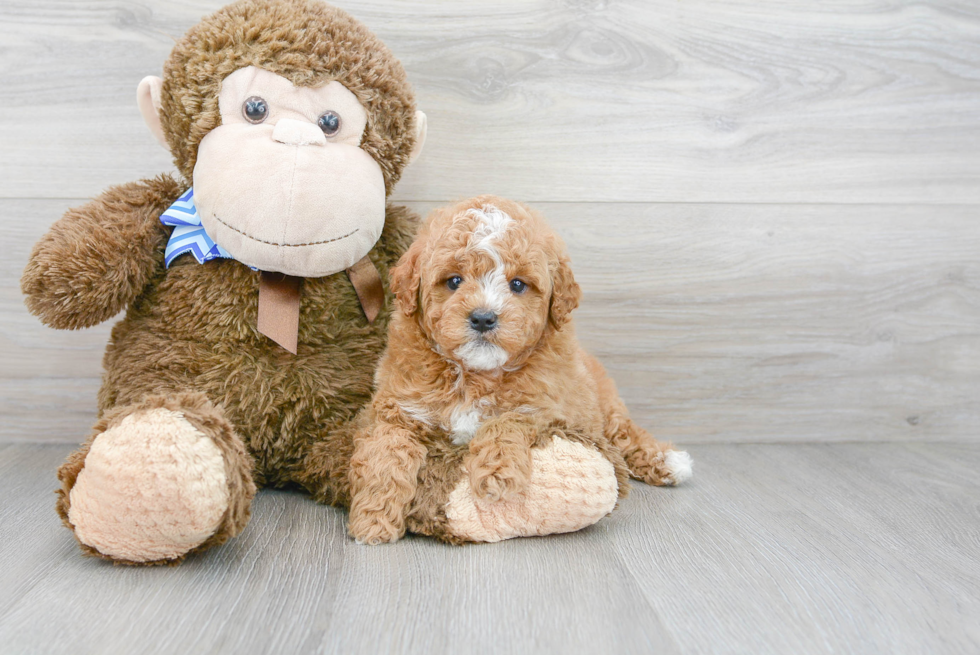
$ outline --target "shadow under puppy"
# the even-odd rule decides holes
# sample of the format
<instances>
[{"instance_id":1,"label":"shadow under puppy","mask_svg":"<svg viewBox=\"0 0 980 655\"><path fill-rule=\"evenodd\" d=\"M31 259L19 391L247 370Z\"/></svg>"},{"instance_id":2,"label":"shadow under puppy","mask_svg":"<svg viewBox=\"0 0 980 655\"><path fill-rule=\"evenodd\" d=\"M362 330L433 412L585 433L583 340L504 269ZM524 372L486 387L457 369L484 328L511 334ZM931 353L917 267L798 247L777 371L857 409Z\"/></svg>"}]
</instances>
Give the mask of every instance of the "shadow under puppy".
<instances>
[{"instance_id":1,"label":"shadow under puppy","mask_svg":"<svg viewBox=\"0 0 980 655\"><path fill-rule=\"evenodd\" d=\"M615 469L618 483L599 517L613 510L617 496L626 496L628 475L655 485L674 485L691 477L691 457L657 441L630 420L626 407L600 363L579 346L569 317L581 297L564 244L539 214L521 204L492 196L481 196L434 212L390 276L399 311L392 314L387 349L375 374L376 391L356 437L350 472L351 488L350 532L359 542L375 544L398 540L405 532L406 517L428 449L449 442L470 444L464 463L474 494L487 503L509 502L526 491L532 470L533 447L545 445L557 435L600 451ZM551 532L562 532L561 525L551 525Z\"/></svg>"}]
</instances>

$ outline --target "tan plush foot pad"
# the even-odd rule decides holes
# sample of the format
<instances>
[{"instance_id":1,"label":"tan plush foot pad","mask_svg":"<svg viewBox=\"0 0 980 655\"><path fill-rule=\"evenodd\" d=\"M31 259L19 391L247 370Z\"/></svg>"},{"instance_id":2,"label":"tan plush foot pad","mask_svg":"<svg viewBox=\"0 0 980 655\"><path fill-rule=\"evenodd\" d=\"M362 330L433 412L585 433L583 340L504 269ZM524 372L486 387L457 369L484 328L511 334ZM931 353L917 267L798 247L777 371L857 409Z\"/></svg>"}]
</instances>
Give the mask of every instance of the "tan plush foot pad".
<instances>
[{"instance_id":1,"label":"tan plush foot pad","mask_svg":"<svg viewBox=\"0 0 980 655\"><path fill-rule=\"evenodd\" d=\"M446 511L450 527L454 533L465 539L483 542L494 542L515 537L534 536L575 531L593 524L612 511L617 501L618 489L613 465L595 450L584 445L553 437L552 443L533 450L533 469L529 488L520 498L510 501L491 502L475 497L470 486L468 476L463 477L450 495Z\"/></svg>"},{"instance_id":2,"label":"tan plush foot pad","mask_svg":"<svg viewBox=\"0 0 980 655\"><path fill-rule=\"evenodd\" d=\"M85 465L70 493L69 520L81 542L112 558L134 562L146 562L178 558L203 542L218 528L229 502L229 494L222 454L216 445L177 412L160 408L132 414L97 437L85 459Z\"/></svg>"}]
</instances>

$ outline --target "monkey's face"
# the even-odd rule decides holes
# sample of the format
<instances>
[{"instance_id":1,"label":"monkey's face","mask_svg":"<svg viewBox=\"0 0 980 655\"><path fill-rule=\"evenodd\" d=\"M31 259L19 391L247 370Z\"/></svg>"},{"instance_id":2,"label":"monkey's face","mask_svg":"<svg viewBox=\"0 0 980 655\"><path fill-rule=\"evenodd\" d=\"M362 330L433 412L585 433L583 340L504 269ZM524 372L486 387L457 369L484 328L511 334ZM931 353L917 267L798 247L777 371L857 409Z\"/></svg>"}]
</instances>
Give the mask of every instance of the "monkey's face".
<instances>
[{"instance_id":1,"label":"monkey's face","mask_svg":"<svg viewBox=\"0 0 980 655\"><path fill-rule=\"evenodd\" d=\"M384 224L386 198L384 177L378 163L359 146L367 123L367 112L350 90L335 81L316 88L298 87L283 77L250 65L224 78L218 100L222 124L210 131L201 141L193 174L194 198L204 226L211 238L242 262L259 269L306 277L326 276L348 268L368 253L380 236Z\"/></svg>"}]
</instances>

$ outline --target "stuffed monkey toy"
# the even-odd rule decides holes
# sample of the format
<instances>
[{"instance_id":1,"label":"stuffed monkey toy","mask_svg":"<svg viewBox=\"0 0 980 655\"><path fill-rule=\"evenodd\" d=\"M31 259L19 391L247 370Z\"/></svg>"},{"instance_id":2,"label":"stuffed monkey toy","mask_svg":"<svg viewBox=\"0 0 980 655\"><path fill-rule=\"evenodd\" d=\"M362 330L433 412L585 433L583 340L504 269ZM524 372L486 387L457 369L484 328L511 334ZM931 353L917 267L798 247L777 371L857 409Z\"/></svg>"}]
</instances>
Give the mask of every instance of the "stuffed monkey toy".
<instances>
[{"instance_id":1,"label":"stuffed monkey toy","mask_svg":"<svg viewBox=\"0 0 980 655\"><path fill-rule=\"evenodd\" d=\"M125 312L106 349L97 421L87 441L60 467L57 510L86 553L123 564L177 563L191 553L224 543L245 528L257 487L300 487L321 503L350 506L349 470L356 414L371 398L373 370L384 347L391 298L382 281L414 237L418 220L409 210L386 202L403 169L420 152L427 129L400 63L372 33L344 12L316 0L242 0L207 17L177 42L160 78L147 76L138 86L137 101L150 131L172 153L178 174L114 186L89 203L67 212L34 247L21 282L29 310L52 328L80 330ZM536 453L531 485L521 499L495 503L473 496L461 467L465 447L452 445L428 453L407 520L408 530L454 543L571 531L592 524L613 508L619 487L611 464L596 451L560 440Z\"/></svg>"}]
</instances>

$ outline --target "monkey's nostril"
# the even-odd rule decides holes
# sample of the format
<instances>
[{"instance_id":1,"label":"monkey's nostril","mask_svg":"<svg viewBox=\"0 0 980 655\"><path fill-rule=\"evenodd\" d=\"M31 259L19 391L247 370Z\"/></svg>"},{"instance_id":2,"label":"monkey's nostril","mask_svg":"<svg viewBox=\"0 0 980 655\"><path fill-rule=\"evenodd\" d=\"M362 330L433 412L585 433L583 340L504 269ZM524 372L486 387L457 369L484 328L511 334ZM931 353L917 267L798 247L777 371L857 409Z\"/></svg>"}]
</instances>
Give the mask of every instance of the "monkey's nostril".
<instances>
[{"instance_id":1,"label":"monkey's nostril","mask_svg":"<svg viewBox=\"0 0 980 655\"><path fill-rule=\"evenodd\" d=\"M471 328L481 333L489 331L495 328L497 323L497 315L492 311L481 309L472 311L469 317L469 321Z\"/></svg>"}]
</instances>

